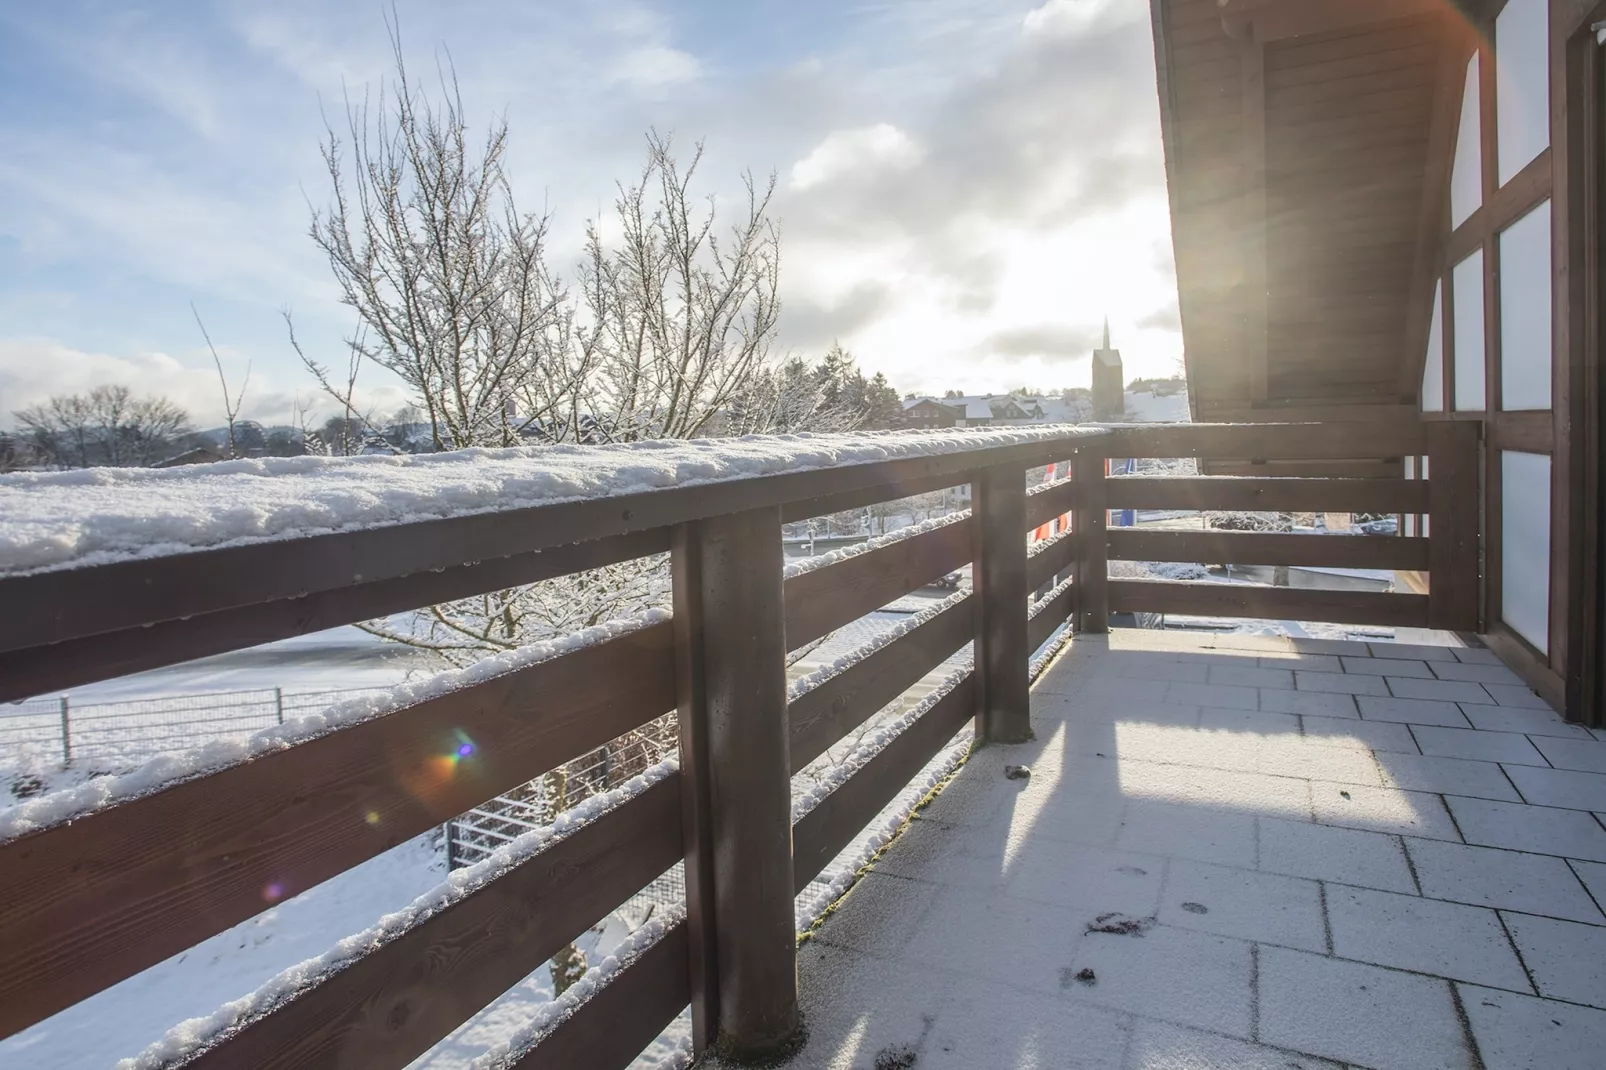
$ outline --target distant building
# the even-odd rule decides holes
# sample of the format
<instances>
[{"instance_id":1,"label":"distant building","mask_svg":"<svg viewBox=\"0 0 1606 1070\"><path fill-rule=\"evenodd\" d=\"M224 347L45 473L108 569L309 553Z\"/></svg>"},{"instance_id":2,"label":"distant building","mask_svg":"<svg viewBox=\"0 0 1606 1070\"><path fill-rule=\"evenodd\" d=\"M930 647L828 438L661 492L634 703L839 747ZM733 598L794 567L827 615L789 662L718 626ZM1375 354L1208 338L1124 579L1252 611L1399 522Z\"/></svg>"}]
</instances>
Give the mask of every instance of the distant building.
<instances>
[{"instance_id":1,"label":"distant building","mask_svg":"<svg viewBox=\"0 0 1606 1070\"><path fill-rule=\"evenodd\" d=\"M1125 416L1124 375L1120 351L1111 347L1108 320L1105 318L1102 347L1093 353L1092 376L1093 415L1098 421L1119 420Z\"/></svg>"},{"instance_id":2,"label":"distant building","mask_svg":"<svg viewBox=\"0 0 1606 1070\"><path fill-rule=\"evenodd\" d=\"M928 397L906 399L903 404L902 418L904 427L924 429L949 428L955 426L959 418L959 410Z\"/></svg>"}]
</instances>

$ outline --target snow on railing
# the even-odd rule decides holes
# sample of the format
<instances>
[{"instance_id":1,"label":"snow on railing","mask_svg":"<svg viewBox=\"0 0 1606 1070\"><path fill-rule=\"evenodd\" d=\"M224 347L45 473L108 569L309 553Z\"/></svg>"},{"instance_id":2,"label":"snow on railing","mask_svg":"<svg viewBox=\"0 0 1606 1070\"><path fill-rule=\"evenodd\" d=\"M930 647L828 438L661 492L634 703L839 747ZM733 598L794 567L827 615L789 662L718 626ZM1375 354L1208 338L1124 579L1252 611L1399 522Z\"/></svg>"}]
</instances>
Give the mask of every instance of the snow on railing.
<instances>
[{"instance_id":1,"label":"snow on railing","mask_svg":"<svg viewBox=\"0 0 1606 1070\"><path fill-rule=\"evenodd\" d=\"M52 473L0 474L0 576L69 566L76 567L229 546L740 479L1103 434L1099 429L1056 426L775 436L647 442L601 446L558 445L397 456L261 458L166 469L101 468Z\"/></svg>"}]
</instances>

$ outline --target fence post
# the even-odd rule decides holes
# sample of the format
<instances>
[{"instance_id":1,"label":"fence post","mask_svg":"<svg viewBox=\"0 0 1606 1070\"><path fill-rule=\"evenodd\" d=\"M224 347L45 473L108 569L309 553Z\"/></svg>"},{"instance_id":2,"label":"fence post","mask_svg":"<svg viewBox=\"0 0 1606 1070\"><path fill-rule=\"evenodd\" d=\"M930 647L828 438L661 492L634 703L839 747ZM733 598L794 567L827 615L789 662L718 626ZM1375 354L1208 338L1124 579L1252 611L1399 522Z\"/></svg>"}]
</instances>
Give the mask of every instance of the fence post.
<instances>
[{"instance_id":1,"label":"fence post","mask_svg":"<svg viewBox=\"0 0 1606 1070\"><path fill-rule=\"evenodd\" d=\"M779 508L763 508L678 526L672 542L678 705L680 732L694 1048L701 1051L712 1045L738 1061L779 1054L791 1045L799 1029L791 826L791 805L781 522Z\"/></svg>"},{"instance_id":2,"label":"fence post","mask_svg":"<svg viewBox=\"0 0 1606 1070\"><path fill-rule=\"evenodd\" d=\"M69 701L68 697L64 695L60 699L60 718L62 742L63 762L64 768L70 765L72 758L72 750L70 736Z\"/></svg>"},{"instance_id":3,"label":"fence post","mask_svg":"<svg viewBox=\"0 0 1606 1070\"><path fill-rule=\"evenodd\" d=\"M1073 529L1077 543L1077 567L1075 581L1080 590L1077 600L1077 631L1095 634L1108 632L1108 595L1106 462L1101 450L1095 448L1078 452L1074 461L1074 479L1077 485L1076 506L1073 515Z\"/></svg>"},{"instance_id":4,"label":"fence post","mask_svg":"<svg viewBox=\"0 0 1606 1070\"><path fill-rule=\"evenodd\" d=\"M1479 631L1480 583L1479 553L1480 539L1480 481L1479 442L1481 423L1473 421L1448 421L1428 423L1429 571L1429 627L1457 631Z\"/></svg>"},{"instance_id":5,"label":"fence post","mask_svg":"<svg viewBox=\"0 0 1606 1070\"><path fill-rule=\"evenodd\" d=\"M457 869L457 849L454 820L448 819L444 825L444 835L446 858L449 873Z\"/></svg>"},{"instance_id":6,"label":"fence post","mask_svg":"<svg viewBox=\"0 0 1606 1070\"><path fill-rule=\"evenodd\" d=\"M274 691L275 697L275 710L277 723L282 726L284 722L284 708L282 687L275 687Z\"/></svg>"},{"instance_id":7,"label":"fence post","mask_svg":"<svg viewBox=\"0 0 1606 1070\"><path fill-rule=\"evenodd\" d=\"M1024 469L1005 465L978 472L972 483L973 587L976 601L975 666L978 700L976 737L988 742L1020 742L1031 738L1028 631L1027 544L1028 539Z\"/></svg>"}]
</instances>

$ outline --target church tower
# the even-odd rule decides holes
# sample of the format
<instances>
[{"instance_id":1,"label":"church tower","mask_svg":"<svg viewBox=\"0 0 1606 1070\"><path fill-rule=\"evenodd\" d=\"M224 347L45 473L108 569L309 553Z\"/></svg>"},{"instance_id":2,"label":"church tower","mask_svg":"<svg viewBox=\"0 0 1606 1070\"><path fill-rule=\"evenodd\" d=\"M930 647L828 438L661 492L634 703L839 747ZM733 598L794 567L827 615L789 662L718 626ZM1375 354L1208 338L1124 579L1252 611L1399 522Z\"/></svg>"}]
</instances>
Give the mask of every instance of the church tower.
<instances>
[{"instance_id":1,"label":"church tower","mask_svg":"<svg viewBox=\"0 0 1606 1070\"><path fill-rule=\"evenodd\" d=\"M1120 351L1111 347L1109 326L1107 316L1104 322L1102 347L1094 351L1092 365L1092 398L1094 419L1100 421L1119 420L1125 417L1124 398L1124 375Z\"/></svg>"}]
</instances>

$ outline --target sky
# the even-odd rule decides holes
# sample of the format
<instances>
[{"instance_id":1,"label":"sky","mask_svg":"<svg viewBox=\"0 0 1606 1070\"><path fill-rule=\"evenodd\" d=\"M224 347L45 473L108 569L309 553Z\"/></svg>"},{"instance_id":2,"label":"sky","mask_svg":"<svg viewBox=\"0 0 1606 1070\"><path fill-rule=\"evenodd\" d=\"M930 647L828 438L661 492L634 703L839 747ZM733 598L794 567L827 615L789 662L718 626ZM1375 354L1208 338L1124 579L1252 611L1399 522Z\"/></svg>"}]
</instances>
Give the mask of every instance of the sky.
<instances>
[{"instance_id":1,"label":"sky","mask_svg":"<svg viewBox=\"0 0 1606 1070\"><path fill-rule=\"evenodd\" d=\"M618 183L640 173L647 129L706 144L700 192L734 198L744 170L777 178L773 213L782 230L781 319L775 354L817 358L836 340L903 393L1084 386L1105 315L1130 377L1177 373L1182 354L1146 0L923 0L683 2L504 0L333 4L312 0L116 3L0 4L0 427L23 405L108 382L173 397L203 426L222 420L219 380L195 317L198 311L237 391L249 367L243 416L276 423L329 410L289 345L282 314L292 311L305 350L336 363L353 319L306 230L331 191L318 151L326 120L341 123L346 100L377 92L391 62L386 17L395 17L414 77L450 57L474 128L506 115L512 187L522 207L552 212L551 263L564 272L578 259L586 220L607 211ZM358 389L380 411L405 402L399 383L366 371Z\"/></svg>"}]
</instances>

